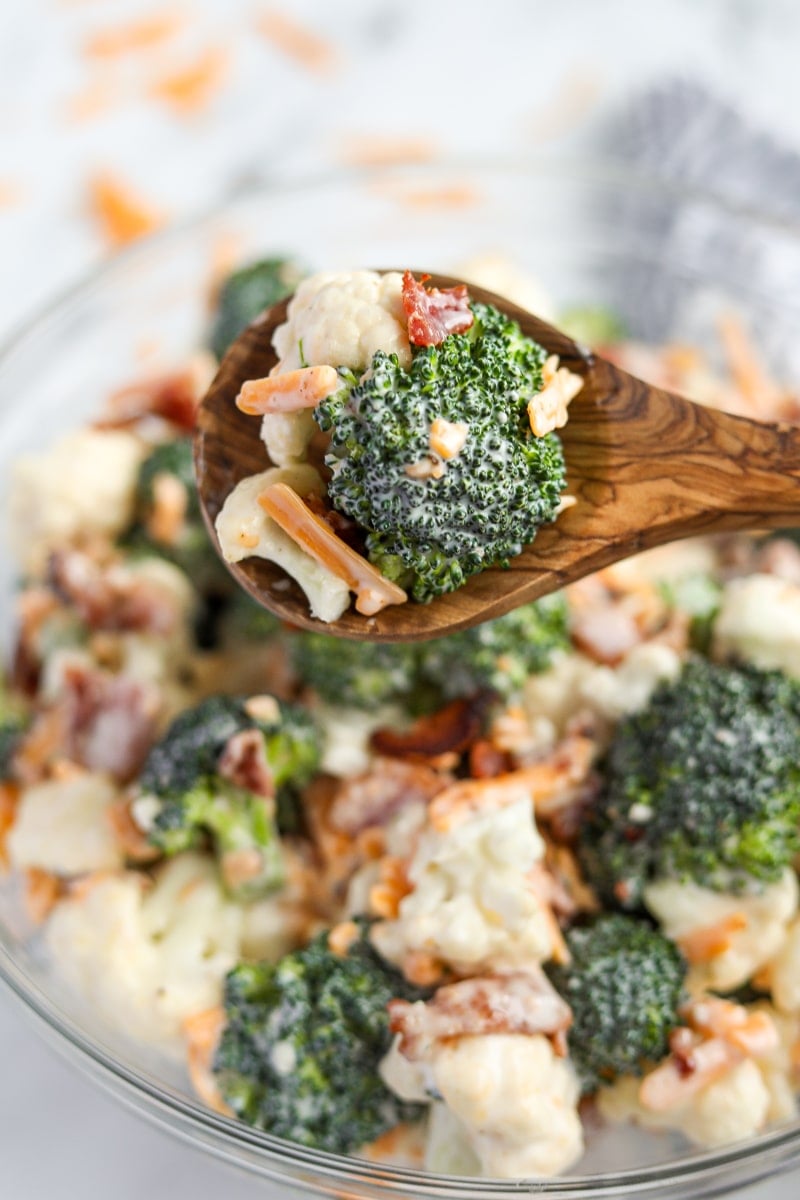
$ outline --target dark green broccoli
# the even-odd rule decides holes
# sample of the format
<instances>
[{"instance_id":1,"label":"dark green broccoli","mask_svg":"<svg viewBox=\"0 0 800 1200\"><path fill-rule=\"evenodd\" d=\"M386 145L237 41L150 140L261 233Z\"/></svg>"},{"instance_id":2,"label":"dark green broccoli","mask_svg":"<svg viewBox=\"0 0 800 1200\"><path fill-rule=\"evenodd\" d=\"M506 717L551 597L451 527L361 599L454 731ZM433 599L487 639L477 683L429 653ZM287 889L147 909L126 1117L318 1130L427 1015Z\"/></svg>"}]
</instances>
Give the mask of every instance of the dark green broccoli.
<instances>
[{"instance_id":1,"label":"dark green broccoli","mask_svg":"<svg viewBox=\"0 0 800 1200\"><path fill-rule=\"evenodd\" d=\"M297 265L287 259L275 257L254 262L233 272L220 287L216 302L216 309L209 337L209 346L218 359L222 358L230 345L247 325L264 310L275 304L293 291L302 278L304 273Z\"/></svg>"},{"instance_id":2,"label":"dark green broccoli","mask_svg":"<svg viewBox=\"0 0 800 1200\"><path fill-rule=\"evenodd\" d=\"M296 633L288 642L293 666L302 681L315 689L321 699L330 704L359 708L368 710L394 700L403 700L412 694L416 686L417 650L415 645L361 641L350 641L319 633Z\"/></svg>"},{"instance_id":3,"label":"dark green broccoli","mask_svg":"<svg viewBox=\"0 0 800 1200\"><path fill-rule=\"evenodd\" d=\"M590 347L607 346L620 341L626 337L627 332L624 324L619 316L606 306L580 306L568 309L561 314L558 323L560 328L577 341Z\"/></svg>"},{"instance_id":4,"label":"dark green broccoli","mask_svg":"<svg viewBox=\"0 0 800 1200\"><path fill-rule=\"evenodd\" d=\"M519 690L528 676L547 667L555 650L569 648L566 603L558 595L521 607L500 618L458 634L422 643L388 643L347 641L324 634L297 633L288 640L293 665L303 682L313 687L325 702L368 710L395 700L418 712L435 709L448 700L490 689L505 700Z\"/></svg>"},{"instance_id":5,"label":"dark green broccoli","mask_svg":"<svg viewBox=\"0 0 800 1200\"><path fill-rule=\"evenodd\" d=\"M472 575L492 565L507 565L534 537L541 524L554 519L566 479L561 443L556 435L533 436L526 405L542 388L542 369L547 352L521 333L520 327L491 306L473 304L474 323L466 333L448 335L440 345L412 347L411 367L403 369L395 356L377 352L366 375L341 372L347 383L314 410L319 426L332 435L326 462L332 471L329 501L366 531L366 553L384 575L407 588L420 603L459 587ZM413 469L438 465L431 457L431 426L438 419L469 426L463 448L445 464L443 471L418 477Z\"/></svg>"},{"instance_id":6,"label":"dark green broccoli","mask_svg":"<svg viewBox=\"0 0 800 1200\"><path fill-rule=\"evenodd\" d=\"M11 779L14 773L13 766L14 756L28 725L28 721L19 714L0 714L0 782Z\"/></svg>"},{"instance_id":7,"label":"dark green broccoli","mask_svg":"<svg viewBox=\"0 0 800 1200\"><path fill-rule=\"evenodd\" d=\"M339 1154L355 1151L401 1121L412 1119L422 1111L397 1099L384 1085L376 1068L392 1043L386 1004L395 997L417 999L422 995L380 959L362 935L343 956L329 950L327 933L322 933L303 949L288 955L276 964L241 964L227 976L224 1002L227 1021L215 1057L214 1070L222 1098L241 1119L278 1137Z\"/></svg>"},{"instance_id":8,"label":"dark green broccoli","mask_svg":"<svg viewBox=\"0 0 800 1200\"><path fill-rule=\"evenodd\" d=\"M737 891L776 881L800 848L800 685L777 671L765 672L749 667L720 666L699 658L688 661L679 680L659 686L646 709L620 722L604 761L604 790L584 825L579 851L588 879L610 903L633 909L641 904L643 888L650 880L668 878L691 881L716 890Z\"/></svg>"},{"instance_id":9,"label":"dark green broccoli","mask_svg":"<svg viewBox=\"0 0 800 1200\"><path fill-rule=\"evenodd\" d=\"M647 1066L658 1062L668 1053L670 1033L681 1023L677 1012L684 998L685 963L676 945L644 921L617 913L598 917L590 925L574 927L565 935L571 958L568 965L547 967L552 982L572 1009L573 1022L568 1035L570 1054L586 1094L622 1075L640 1075Z\"/></svg>"},{"instance_id":10,"label":"dark green broccoli","mask_svg":"<svg viewBox=\"0 0 800 1200\"><path fill-rule=\"evenodd\" d=\"M528 676L546 669L556 651L569 648L567 603L557 594L516 609L497 619L441 639L435 639L419 645L420 673L430 684L438 686L444 699L455 698L490 689L506 700L519 691Z\"/></svg>"},{"instance_id":11,"label":"dark green broccoli","mask_svg":"<svg viewBox=\"0 0 800 1200\"><path fill-rule=\"evenodd\" d=\"M168 855L199 845L210 835L221 863L223 876L237 897L248 898L273 889L283 883L283 864L276 827L275 804L292 804L296 789L305 785L318 767L319 754L316 730L308 714L298 707L269 700L258 708L233 697L215 696L180 714L150 752L138 779L138 792L158 802L148 826L151 842ZM275 795L269 798L223 779L218 772L219 758L230 737L249 728L258 730L262 737L264 757Z\"/></svg>"}]
</instances>

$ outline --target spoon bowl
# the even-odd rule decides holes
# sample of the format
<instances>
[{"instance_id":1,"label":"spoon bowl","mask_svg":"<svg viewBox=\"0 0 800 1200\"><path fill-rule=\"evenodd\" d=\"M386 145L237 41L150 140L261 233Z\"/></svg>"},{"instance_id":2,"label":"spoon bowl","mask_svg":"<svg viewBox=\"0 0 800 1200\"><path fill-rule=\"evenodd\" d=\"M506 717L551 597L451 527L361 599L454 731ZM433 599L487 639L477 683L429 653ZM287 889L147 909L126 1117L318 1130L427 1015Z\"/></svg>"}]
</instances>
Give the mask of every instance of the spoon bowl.
<instances>
[{"instance_id":1,"label":"spoon bowl","mask_svg":"<svg viewBox=\"0 0 800 1200\"><path fill-rule=\"evenodd\" d=\"M226 565L236 580L258 603L294 626L358 640L421 641L446 635L492 619L636 552L689 536L755 528L774 528L800 521L800 427L759 423L698 405L665 390L646 384L576 343L564 333L503 298L470 283L470 298L498 307L520 324L522 331L584 379L584 386L570 405L568 424L559 432L567 464L567 495L575 500L505 568L490 568L470 578L464 586L427 604L393 605L368 619L350 608L336 622L324 623L311 617L304 591L274 563L254 558ZM272 465L259 434L260 422L236 409L235 399L245 381L266 376L277 361L271 336L286 317L288 299L266 311L244 331L228 351L200 408L195 435L195 470L203 515L218 551L215 520L228 494L240 480ZM432 286L450 288L462 281L435 274Z\"/></svg>"}]
</instances>

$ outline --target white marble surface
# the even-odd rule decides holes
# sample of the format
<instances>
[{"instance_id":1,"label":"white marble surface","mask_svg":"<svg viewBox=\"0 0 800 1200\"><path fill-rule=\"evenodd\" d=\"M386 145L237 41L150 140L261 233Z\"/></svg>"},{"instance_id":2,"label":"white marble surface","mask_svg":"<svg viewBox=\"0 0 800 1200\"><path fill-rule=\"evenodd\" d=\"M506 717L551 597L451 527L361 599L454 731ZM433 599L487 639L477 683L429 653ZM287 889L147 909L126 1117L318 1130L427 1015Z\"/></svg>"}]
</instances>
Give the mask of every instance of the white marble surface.
<instances>
[{"instance_id":1,"label":"white marble surface","mask_svg":"<svg viewBox=\"0 0 800 1200\"><path fill-rule=\"evenodd\" d=\"M1 0L0 10L0 337L102 258L110 248L89 212L87 180L96 170L112 170L172 220L205 209L251 172L340 162L374 134L410 140L429 153L527 152L582 144L597 121L633 87L671 73L702 79L738 103L755 120L799 147L797 55L800 44L800 10L794 0L562 0L438 0L285 0L282 11L322 34L333 53L314 71L276 49L257 29L268 4L248 0ZM148 1127L72 1071L42 1045L16 1008L0 995L0 1057L5 1085L0 1091L0 1198L40 1200L52 1195L87 1200L196 1199L256 1200L277 1195L275 1187L234 1173ZM85 53L90 38L157 11L176 14L174 32L159 45L99 60ZM183 114L153 93L159 80L208 56L224 80L199 110ZM754 1200L787 1200L797 1194L800 1174L760 1185L747 1194Z\"/></svg>"}]
</instances>

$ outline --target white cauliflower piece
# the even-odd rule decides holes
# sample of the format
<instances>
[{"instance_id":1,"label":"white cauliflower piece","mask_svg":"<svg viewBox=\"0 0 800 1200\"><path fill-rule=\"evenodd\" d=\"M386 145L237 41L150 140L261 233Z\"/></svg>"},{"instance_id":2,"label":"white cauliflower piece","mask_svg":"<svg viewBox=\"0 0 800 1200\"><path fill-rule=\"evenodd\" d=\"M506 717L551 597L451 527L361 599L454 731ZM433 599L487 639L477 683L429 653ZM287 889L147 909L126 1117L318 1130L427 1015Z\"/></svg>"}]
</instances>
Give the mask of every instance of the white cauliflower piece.
<instances>
[{"instance_id":1,"label":"white cauliflower piece","mask_svg":"<svg viewBox=\"0 0 800 1200\"><path fill-rule=\"evenodd\" d=\"M774 1049L758 1056L756 1061L769 1095L768 1123L779 1123L793 1118L797 1112L797 1069L795 1063L796 1049L800 1032L800 1024L796 1015L788 1016L779 1012L770 1004L760 1002L749 1007L749 1012L766 1012L778 1034L778 1043Z\"/></svg>"},{"instance_id":2,"label":"white cauliflower piece","mask_svg":"<svg viewBox=\"0 0 800 1200\"><path fill-rule=\"evenodd\" d=\"M428 821L421 831L406 872L413 889L400 901L398 918L373 925L371 937L380 953L392 963L401 963L408 952L424 951L466 973L506 968L525 963L544 961L553 952L550 915L533 892L528 873L543 856L544 845L536 827L530 798L522 787L519 798L499 808L492 806L476 811L450 829L435 829Z\"/></svg>"},{"instance_id":3,"label":"white cauliflower piece","mask_svg":"<svg viewBox=\"0 0 800 1200\"><path fill-rule=\"evenodd\" d=\"M713 651L718 658L736 657L763 669L777 668L800 679L800 587L774 575L754 574L745 578L731 580L724 588L720 610L714 624Z\"/></svg>"},{"instance_id":4,"label":"white cauliflower piece","mask_svg":"<svg viewBox=\"0 0 800 1200\"><path fill-rule=\"evenodd\" d=\"M130 523L133 516L135 488L139 466L146 453L144 442L126 431L85 429L68 435L44 452L22 456L13 466L9 504L9 538L14 556L25 574L34 577L42 574L51 553L71 542L93 536L117 537Z\"/></svg>"},{"instance_id":5,"label":"white cauliflower piece","mask_svg":"<svg viewBox=\"0 0 800 1200\"><path fill-rule=\"evenodd\" d=\"M579 1158L583 1150L583 1132L577 1109L581 1089L569 1060L556 1055L547 1036L496 1033L479 1036L467 1036L435 1043L430 1059L419 1066L416 1086L399 1063L400 1055L390 1053L380 1067L386 1085L406 1099L427 1099L438 1095L464 1132L484 1176L518 1178L555 1175L565 1170Z\"/></svg>"},{"instance_id":6,"label":"white cauliflower piece","mask_svg":"<svg viewBox=\"0 0 800 1200\"><path fill-rule=\"evenodd\" d=\"M769 988L775 1005L780 1012L791 1014L800 1013L800 917L795 917L788 926L784 940L768 967Z\"/></svg>"},{"instance_id":7,"label":"white cauliflower piece","mask_svg":"<svg viewBox=\"0 0 800 1200\"><path fill-rule=\"evenodd\" d=\"M336 777L345 778L361 774L369 768L373 755L370 746L371 735L378 728L400 728L404 716L397 706L383 705L371 711L345 707L337 708L329 704L319 704L314 710L322 740L321 753L321 770Z\"/></svg>"},{"instance_id":8,"label":"white cauliflower piece","mask_svg":"<svg viewBox=\"0 0 800 1200\"><path fill-rule=\"evenodd\" d=\"M691 1142L701 1147L718 1147L753 1136L765 1128L770 1108L770 1094L757 1064L751 1059L745 1059L690 1097L686 1103L664 1112L654 1112L643 1107L639 1100L640 1078L622 1077L609 1088L602 1088L596 1096L601 1116L616 1122L630 1120L651 1131L679 1131Z\"/></svg>"},{"instance_id":9,"label":"white cauliflower piece","mask_svg":"<svg viewBox=\"0 0 800 1200\"><path fill-rule=\"evenodd\" d=\"M34 867L67 876L98 870L112 870L122 866L123 856L108 819L109 808L118 798L117 788L105 775L83 772L69 778L55 779L32 786L23 792L7 845L12 865L17 868Z\"/></svg>"},{"instance_id":10,"label":"white cauliflower piece","mask_svg":"<svg viewBox=\"0 0 800 1200\"><path fill-rule=\"evenodd\" d=\"M70 986L90 1001L109 1024L136 1038L176 1054L183 1053L182 1022L190 1015L220 1003L224 976L239 960L244 908L226 898L213 862L197 854L183 854L163 865L150 889L142 875L130 872L97 877L82 891L56 905L45 929L46 944L58 970Z\"/></svg>"},{"instance_id":11,"label":"white cauliflower piece","mask_svg":"<svg viewBox=\"0 0 800 1200\"><path fill-rule=\"evenodd\" d=\"M481 1171L481 1163L471 1144L468 1130L444 1103L436 1101L430 1105L427 1123L424 1162L425 1170L441 1174L477 1177Z\"/></svg>"},{"instance_id":12,"label":"white cauliflower piece","mask_svg":"<svg viewBox=\"0 0 800 1200\"><path fill-rule=\"evenodd\" d=\"M730 933L728 948L706 961L691 966L688 983L691 990L731 990L746 982L778 953L787 936L789 923L796 914L798 906L798 880L793 870L787 868L778 882L752 894L735 895L711 890L692 882L661 880L648 885L644 891L644 904L657 920L666 936L679 943L697 931L720 924L739 913L744 919L743 927Z\"/></svg>"},{"instance_id":13,"label":"white cauliflower piece","mask_svg":"<svg viewBox=\"0 0 800 1200\"><path fill-rule=\"evenodd\" d=\"M303 551L264 511L258 503L258 496L273 483L286 483L301 495L320 490L321 483L318 473L310 466L299 465L288 468L273 468L242 480L227 497L216 522L216 529L224 559L236 563L252 555L275 562L297 582L306 594L312 615L326 622L336 620L349 606L350 597L347 584Z\"/></svg>"},{"instance_id":14,"label":"white cauliflower piece","mask_svg":"<svg viewBox=\"0 0 800 1200\"><path fill-rule=\"evenodd\" d=\"M396 272L383 275L370 271L324 272L310 276L300 283L287 309L287 320L274 331L273 345L279 359L275 372L281 373L307 366L346 366L358 371L368 367L376 351L397 354L402 366L407 367L411 360L406 317L402 302L402 276ZM316 429L311 410L267 415L262 418L261 435L272 462L278 466L286 466L305 460L308 445Z\"/></svg>"}]
</instances>

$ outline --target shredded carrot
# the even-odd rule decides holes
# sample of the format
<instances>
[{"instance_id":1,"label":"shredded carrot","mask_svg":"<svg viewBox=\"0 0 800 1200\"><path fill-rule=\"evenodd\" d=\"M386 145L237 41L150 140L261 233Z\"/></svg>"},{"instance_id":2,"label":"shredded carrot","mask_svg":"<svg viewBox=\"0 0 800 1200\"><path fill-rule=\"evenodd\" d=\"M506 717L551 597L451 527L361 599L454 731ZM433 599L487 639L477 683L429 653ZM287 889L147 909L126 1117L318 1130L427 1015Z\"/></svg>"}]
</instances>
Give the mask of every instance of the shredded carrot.
<instances>
[{"instance_id":1,"label":"shredded carrot","mask_svg":"<svg viewBox=\"0 0 800 1200\"><path fill-rule=\"evenodd\" d=\"M9 865L8 852L6 842L14 823L19 795L19 788L11 783L1 783L0 788L0 870L7 870Z\"/></svg>"},{"instance_id":2,"label":"shredded carrot","mask_svg":"<svg viewBox=\"0 0 800 1200\"><path fill-rule=\"evenodd\" d=\"M366 616L374 615L388 605L407 602L407 594L380 574L370 563L339 538L325 522L310 511L301 498L285 484L276 483L267 488L258 498L260 506L298 545L319 563L345 581L356 594L356 610Z\"/></svg>"},{"instance_id":3,"label":"shredded carrot","mask_svg":"<svg viewBox=\"0 0 800 1200\"><path fill-rule=\"evenodd\" d=\"M173 35L183 22L184 18L182 14L176 11L170 12L154 12L126 23L101 30L91 35L84 44L84 53L90 58L112 58L131 52L146 50L159 44Z\"/></svg>"},{"instance_id":4,"label":"shredded carrot","mask_svg":"<svg viewBox=\"0 0 800 1200\"><path fill-rule=\"evenodd\" d=\"M278 50L305 68L316 73L328 73L338 65L339 56L332 44L322 37L283 13L270 9L257 20L257 27L260 33Z\"/></svg>"},{"instance_id":5,"label":"shredded carrot","mask_svg":"<svg viewBox=\"0 0 800 1200\"><path fill-rule=\"evenodd\" d=\"M163 219L155 208L114 175L102 171L89 181L89 195L91 210L109 244L113 246L120 246L147 235L159 227Z\"/></svg>"},{"instance_id":6,"label":"shredded carrot","mask_svg":"<svg viewBox=\"0 0 800 1200\"><path fill-rule=\"evenodd\" d=\"M244 382L236 399L236 405L239 410L249 415L292 412L316 407L321 401L339 389L341 381L337 371L331 366L318 365L298 369Z\"/></svg>"},{"instance_id":7,"label":"shredded carrot","mask_svg":"<svg viewBox=\"0 0 800 1200\"><path fill-rule=\"evenodd\" d=\"M204 51L192 62L180 69L171 71L154 80L150 88L150 96L165 103L183 115L203 110L223 85L228 71L229 54L221 47L211 47Z\"/></svg>"},{"instance_id":8,"label":"shredded carrot","mask_svg":"<svg viewBox=\"0 0 800 1200\"><path fill-rule=\"evenodd\" d=\"M54 907L62 894L62 883L58 876L51 872L35 867L29 867L24 869L24 881L25 887L24 898L27 912L33 923L37 925L42 924Z\"/></svg>"},{"instance_id":9,"label":"shredded carrot","mask_svg":"<svg viewBox=\"0 0 800 1200\"><path fill-rule=\"evenodd\" d=\"M695 929L678 939L678 944L684 956L691 965L708 962L720 956L730 948L733 942L734 935L747 927L748 921L745 912L737 911L726 916L713 924Z\"/></svg>"},{"instance_id":10,"label":"shredded carrot","mask_svg":"<svg viewBox=\"0 0 800 1200\"><path fill-rule=\"evenodd\" d=\"M354 135L344 140L340 154L341 159L349 165L358 166L385 166L427 162L436 157L436 147L431 141L423 137L394 137L382 135Z\"/></svg>"}]
</instances>

